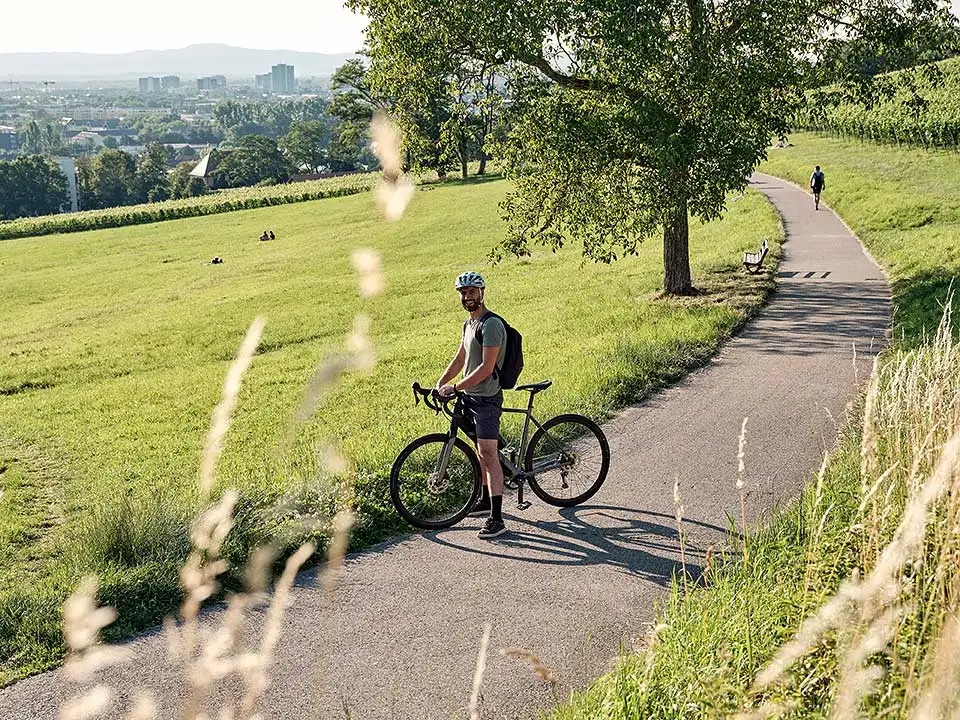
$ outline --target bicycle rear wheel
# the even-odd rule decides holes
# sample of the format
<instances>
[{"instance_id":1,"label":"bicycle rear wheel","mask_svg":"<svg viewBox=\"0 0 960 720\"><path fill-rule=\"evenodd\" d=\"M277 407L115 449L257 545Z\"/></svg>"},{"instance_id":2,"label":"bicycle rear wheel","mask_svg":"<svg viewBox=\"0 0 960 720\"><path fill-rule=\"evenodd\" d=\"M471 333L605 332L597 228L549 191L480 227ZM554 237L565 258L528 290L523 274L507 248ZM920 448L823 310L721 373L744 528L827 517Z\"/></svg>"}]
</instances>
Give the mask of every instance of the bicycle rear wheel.
<instances>
[{"instance_id":1,"label":"bicycle rear wheel","mask_svg":"<svg viewBox=\"0 0 960 720\"><path fill-rule=\"evenodd\" d=\"M456 438L443 475L438 473L441 458L449 438L446 434L436 433L423 436L410 443L398 456L391 469L390 484L391 499L399 513L407 522L421 529L439 529L451 526L465 517L479 498L481 490L481 470L477 456L461 438Z\"/></svg>"},{"instance_id":2,"label":"bicycle rear wheel","mask_svg":"<svg viewBox=\"0 0 960 720\"><path fill-rule=\"evenodd\" d=\"M609 468L610 452L607 440L598 425L585 416L574 414L565 414L549 419L534 433L525 456L525 471L534 473L529 480L529 486L542 501L566 508L584 502L596 493L604 481Z\"/></svg>"}]
</instances>

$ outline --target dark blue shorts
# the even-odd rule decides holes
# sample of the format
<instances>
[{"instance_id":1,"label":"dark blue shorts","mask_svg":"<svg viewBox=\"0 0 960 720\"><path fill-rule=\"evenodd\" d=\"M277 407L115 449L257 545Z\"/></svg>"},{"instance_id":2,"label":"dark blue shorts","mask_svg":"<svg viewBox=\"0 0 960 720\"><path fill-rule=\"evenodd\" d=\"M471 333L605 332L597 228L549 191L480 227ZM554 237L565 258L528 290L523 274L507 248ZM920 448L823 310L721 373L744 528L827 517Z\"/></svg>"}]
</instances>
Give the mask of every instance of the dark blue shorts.
<instances>
[{"instance_id":1,"label":"dark blue shorts","mask_svg":"<svg viewBox=\"0 0 960 720\"><path fill-rule=\"evenodd\" d=\"M458 402L458 406L462 409L464 417L460 424L461 427L471 439L498 439L499 435L500 418L502 413L503 395L501 391L496 396L484 397L464 394Z\"/></svg>"}]
</instances>

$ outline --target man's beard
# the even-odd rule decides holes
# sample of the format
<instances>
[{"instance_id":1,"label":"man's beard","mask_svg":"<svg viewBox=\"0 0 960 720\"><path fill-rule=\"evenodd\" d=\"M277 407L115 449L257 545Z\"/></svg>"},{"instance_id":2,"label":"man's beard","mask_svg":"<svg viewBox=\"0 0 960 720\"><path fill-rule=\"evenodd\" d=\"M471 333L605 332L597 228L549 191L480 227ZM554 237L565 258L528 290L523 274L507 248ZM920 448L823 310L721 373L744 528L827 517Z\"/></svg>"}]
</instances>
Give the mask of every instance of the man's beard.
<instances>
[{"instance_id":1,"label":"man's beard","mask_svg":"<svg viewBox=\"0 0 960 720\"><path fill-rule=\"evenodd\" d=\"M469 312L472 312L479 308L480 302L479 300L472 300L462 299L461 302L462 306Z\"/></svg>"}]
</instances>

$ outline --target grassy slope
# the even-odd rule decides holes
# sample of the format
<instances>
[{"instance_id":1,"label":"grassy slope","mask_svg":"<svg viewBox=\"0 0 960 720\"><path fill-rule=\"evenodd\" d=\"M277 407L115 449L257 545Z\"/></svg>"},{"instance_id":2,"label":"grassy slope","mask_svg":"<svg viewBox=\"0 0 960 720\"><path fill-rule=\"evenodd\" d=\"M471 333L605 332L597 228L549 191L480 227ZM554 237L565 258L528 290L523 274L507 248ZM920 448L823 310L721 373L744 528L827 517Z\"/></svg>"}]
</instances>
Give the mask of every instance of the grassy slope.
<instances>
[{"instance_id":1,"label":"grassy slope","mask_svg":"<svg viewBox=\"0 0 960 720\"><path fill-rule=\"evenodd\" d=\"M270 500L289 499L295 514L326 513L330 497L311 478L316 445L327 437L338 439L368 480L360 496L360 543L398 531L381 479L402 443L439 422L430 413L414 409L408 386L413 379L433 382L454 351L462 315L451 280L466 267L482 270L489 279L488 303L525 333L526 381L550 377L557 383L537 400L542 414L576 408L597 416L642 394L709 356L762 298L770 278L746 276L738 265L742 251L779 236L776 216L759 195L746 195L724 222L692 228L693 272L706 295L685 301L654 301L661 275L659 242L646 243L638 255L610 266L583 264L575 250L489 266L485 255L503 232L496 207L507 186L501 181L444 186L419 193L402 223L386 225L376 217L368 195L46 238L0 242L4 302L0 311L0 488L0 683L46 667L60 655L57 606L80 573L93 568L103 576L101 599L120 608L123 631L155 622L177 596L177 566L184 554L182 525L191 511L201 445L230 360L253 316L264 315L268 322L259 354L248 372L219 469L222 483L241 487L246 498L233 553L242 560L249 544L290 531L290 520L252 511ZM316 419L286 443L289 417L307 378L325 356L341 347L359 310L369 313L380 363L371 377L348 377L329 394ZM365 308L358 299L349 254L361 246L381 251L388 292ZM264 226L276 230L276 242L255 241ZM219 267L205 264L214 254L226 258Z\"/></svg>"},{"instance_id":2,"label":"grassy slope","mask_svg":"<svg viewBox=\"0 0 960 720\"><path fill-rule=\"evenodd\" d=\"M851 425L835 453L820 489L820 502L812 488L749 541L749 563L732 557L718 563L707 579L708 587L685 595L676 587L659 614L655 654L626 657L617 670L555 712L554 718L682 718L723 717L764 700L747 692L756 674L781 644L792 636L800 621L818 607L861 560L858 539L848 531L857 511L861 493L859 432ZM761 170L806 186L813 165L821 163L828 179L823 199L845 219L873 255L888 269L893 285L898 349L922 345L935 332L950 280L960 274L960 156L954 153L935 154L851 143L805 134L790 137L795 146L772 152ZM834 691L835 660L827 644L794 668L793 682L773 700L789 699L798 705L788 717L827 718ZM875 708L898 708L907 670L896 668Z\"/></svg>"}]
</instances>

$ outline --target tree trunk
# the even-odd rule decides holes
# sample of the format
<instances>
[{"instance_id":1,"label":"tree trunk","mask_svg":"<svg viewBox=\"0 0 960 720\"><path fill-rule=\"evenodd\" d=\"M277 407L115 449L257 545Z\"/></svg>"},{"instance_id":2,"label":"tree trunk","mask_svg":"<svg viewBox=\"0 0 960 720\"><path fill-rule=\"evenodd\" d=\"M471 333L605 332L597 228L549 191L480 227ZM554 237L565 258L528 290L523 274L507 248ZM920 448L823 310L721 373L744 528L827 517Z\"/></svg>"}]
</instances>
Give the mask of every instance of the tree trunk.
<instances>
[{"instance_id":1,"label":"tree trunk","mask_svg":"<svg viewBox=\"0 0 960 720\"><path fill-rule=\"evenodd\" d=\"M486 167L487 157L486 153L481 151L481 155L479 163L479 168L477 173L478 177L484 175Z\"/></svg>"},{"instance_id":2,"label":"tree trunk","mask_svg":"<svg viewBox=\"0 0 960 720\"><path fill-rule=\"evenodd\" d=\"M468 177L468 160L466 142L462 139L459 146L459 153L461 169L462 179L467 181Z\"/></svg>"},{"instance_id":3,"label":"tree trunk","mask_svg":"<svg viewBox=\"0 0 960 720\"><path fill-rule=\"evenodd\" d=\"M688 246L689 234L687 210L687 205L685 200L669 210L667 220L664 227L664 289L667 294L676 295L690 295L693 291L689 262L689 250Z\"/></svg>"}]
</instances>

